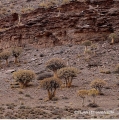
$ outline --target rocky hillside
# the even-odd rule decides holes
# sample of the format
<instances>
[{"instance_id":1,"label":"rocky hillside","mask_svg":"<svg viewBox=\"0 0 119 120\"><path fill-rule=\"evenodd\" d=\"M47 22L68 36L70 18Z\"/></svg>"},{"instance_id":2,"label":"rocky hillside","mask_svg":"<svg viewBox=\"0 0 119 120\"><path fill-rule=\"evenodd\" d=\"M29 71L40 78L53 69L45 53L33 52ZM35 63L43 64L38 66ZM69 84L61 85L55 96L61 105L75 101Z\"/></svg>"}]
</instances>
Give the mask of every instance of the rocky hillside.
<instances>
[{"instance_id":1,"label":"rocky hillside","mask_svg":"<svg viewBox=\"0 0 119 120\"><path fill-rule=\"evenodd\" d=\"M115 31L118 31L119 27L119 20L118 22L119 16L119 2L115 0L95 0L87 2L83 2L79 0L76 1L72 1L67 4L61 5L60 7L38 8L34 10L29 13L22 14L20 18L20 22L18 25L18 14L14 13L1 19L0 22L0 45L1 49L4 48L9 48L10 46L23 44L21 45L31 44L35 46L42 47L46 47L58 45L69 44L78 44L83 40L89 40L96 41L103 40L107 39L109 34Z\"/></svg>"}]
</instances>

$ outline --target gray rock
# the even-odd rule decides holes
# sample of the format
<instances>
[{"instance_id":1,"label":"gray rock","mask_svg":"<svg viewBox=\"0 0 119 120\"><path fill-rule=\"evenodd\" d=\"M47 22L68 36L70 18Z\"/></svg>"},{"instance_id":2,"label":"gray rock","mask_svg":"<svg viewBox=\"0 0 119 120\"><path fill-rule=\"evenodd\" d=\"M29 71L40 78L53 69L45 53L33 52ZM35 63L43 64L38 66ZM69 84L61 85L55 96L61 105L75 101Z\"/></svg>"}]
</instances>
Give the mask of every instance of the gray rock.
<instances>
[{"instance_id":1,"label":"gray rock","mask_svg":"<svg viewBox=\"0 0 119 120\"><path fill-rule=\"evenodd\" d=\"M37 58L32 58L31 61L33 61L37 60Z\"/></svg>"},{"instance_id":2,"label":"gray rock","mask_svg":"<svg viewBox=\"0 0 119 120\"><path fill-rule=\"evenodd\" d=\"M8 70L4 73L8 74L12 73L16 71L15 69L11 69L9 70Z\"/></svg>"},{"instance_id":3,"label":"gray rock","mask_svg":"<svg viewBox=\"0 0 119 120\"><path fill-rule=\"evenodd\" d=\"M38 75L37 80L42 80L46 78L53 77L53 74L49 72L45 72L47 73L42 73Z\"/></svg>"}]
</instances>

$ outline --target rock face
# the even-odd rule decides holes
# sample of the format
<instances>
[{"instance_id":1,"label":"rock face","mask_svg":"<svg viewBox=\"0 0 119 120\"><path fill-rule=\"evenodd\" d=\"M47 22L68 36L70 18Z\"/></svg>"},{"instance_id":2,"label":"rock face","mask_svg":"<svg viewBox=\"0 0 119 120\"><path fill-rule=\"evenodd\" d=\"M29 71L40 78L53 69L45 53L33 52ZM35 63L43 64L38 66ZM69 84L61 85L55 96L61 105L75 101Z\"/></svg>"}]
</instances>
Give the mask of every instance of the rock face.
<instances>
[{"instance_id":1,"label":"rock face","mask_svg":"<svg viewBox=\"0 0 119 120\"><path fill-rule=\"evenodd\" d=\"M67 44L78 44L83 40L90 40L94 41L103 40L107 39L108 35L112 32L119 30L119 1L107 0L90 0L86 2L83 2L79 0L80 1L73 1L68 4L62 5L60 8L60 13L59 11L56 7L52 7L47 9L43 8L39 8L32 12L27 14L22 14L21 17L21 22L19 25L17 19L13 18L13 16L18 14L16 14L12 15L0 20L0 49L8 48L11 46L24 45L28 44L40 47L50 47L58 45Z\"/></svg>"}]
</instances>

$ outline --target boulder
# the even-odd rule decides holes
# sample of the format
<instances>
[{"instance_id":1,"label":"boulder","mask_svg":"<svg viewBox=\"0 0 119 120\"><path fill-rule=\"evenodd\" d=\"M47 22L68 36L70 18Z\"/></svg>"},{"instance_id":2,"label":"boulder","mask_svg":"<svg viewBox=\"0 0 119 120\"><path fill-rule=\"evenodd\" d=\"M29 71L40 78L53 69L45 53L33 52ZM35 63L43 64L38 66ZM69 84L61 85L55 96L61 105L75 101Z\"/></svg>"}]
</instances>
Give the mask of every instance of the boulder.
<instances>
[{"instance_id":1,"label":"boulder","mask_svg":"<svg viewBox=\"0 0 119 120\"><path fill-rule=\"evenodd\" d=\"M47 73L42 73L38 75L37 80L42 80L46 78L53 77L53 74L49 72L45 72Z\"/></svg>"}]
</instances>

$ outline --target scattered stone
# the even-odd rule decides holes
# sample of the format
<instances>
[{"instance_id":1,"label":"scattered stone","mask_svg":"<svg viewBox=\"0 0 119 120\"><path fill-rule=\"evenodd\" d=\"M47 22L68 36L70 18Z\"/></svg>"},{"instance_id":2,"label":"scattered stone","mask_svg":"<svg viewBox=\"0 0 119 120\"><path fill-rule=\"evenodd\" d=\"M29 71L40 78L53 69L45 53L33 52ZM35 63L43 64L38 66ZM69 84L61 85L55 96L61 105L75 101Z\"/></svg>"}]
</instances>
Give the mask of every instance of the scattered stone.
<instances>
[{"instance_id":1,"label":"scattered stone","mask_svg":"<svg viewBox=\"0 0 119 120\"><path fill-rule=\"evenodd\" d=\"M58 98L57 97L53 97L52 100L53 101L58 101Z\"/></svg>"},{"instance_id":2,"label":"scattered stone","mask_svg":"<svg viewBox=\"0 0 119 120\"><path fill-rule=\"evenodd\" d=\"M44 57L44 54L40 54L40 57Z\"/></svg>"},{"instance_id":3,"label":"scattered stone","mask_svg":"<svg viewBox=\"0 0 119 120\"><path fill-rule=\"evenodd\" d=\"M39 100L43 100L43 98L39 98Z\"/></svg>"},{"instance_id":4,"label":"scattered stone","mask_svg":"<svg viewBox=\"0 0 119 120\"><path fill-rule=\"evenodd\" d=\"M38 75L37 80L42 80L46 78L52 77L54 75L52 73L48 72L44 73L42 73Z\"/></svg>"},{"instance_id":5,"label":"scattered stone","mask_svg":"<svg viewBox=\"0 0 119 120\"><path fill-rule=\"evenodd\" d=\"M86 106L90 107L94 107L92 108L99 107L97 104L91 103Z\"/></svg>"},{"instance_id":6,"label":"scattered stone","mask_svg":"<svg viewBox=\"0 0 119 120\"><path fill-rule=\"evenodd\" d=\"M32 57L31 62L37 60L37 58L33 58Z\"/></svg>"},{"instance_id":7,"label":"scattered stone","mask_svg":"<svg viewBox=\"0 0 119 120\"><path fill-rule=\"evenodd\" d=\"M9 70L8 70L4 73L8 74L12 73L16 71L15 69L11 69Z\"/></svg>"}]
</instances>

